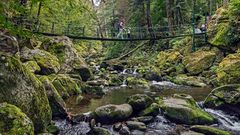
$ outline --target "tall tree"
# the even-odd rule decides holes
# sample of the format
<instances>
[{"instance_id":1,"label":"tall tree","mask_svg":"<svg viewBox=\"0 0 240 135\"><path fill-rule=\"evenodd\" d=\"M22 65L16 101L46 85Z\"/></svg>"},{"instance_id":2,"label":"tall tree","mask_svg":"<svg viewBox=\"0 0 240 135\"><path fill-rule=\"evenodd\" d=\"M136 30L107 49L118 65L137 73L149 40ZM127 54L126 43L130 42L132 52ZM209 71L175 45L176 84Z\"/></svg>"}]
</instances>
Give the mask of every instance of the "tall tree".
<instances>
[{"instance_id":1,"label":"tall tree","mask_svg":"<svg viewBox=\"0 0 240 135\"><path fill-rule=\"evenodd\" d=\"M174 22L174 13L173 8L174 4L174 0L166 0L166 8L167 14L168 24L169 30L173 35L174 33L174 28L173 30Z\"/></svg>"},{"instance_id":2,"label":"tall tree","mask_svg":"<svg viewBox=\"0 0 240 135\"><path fill-rule=\"evenodd\" d=\"M151 9L151 5L149 4L151 4L150 0L147 0L147 4L146 15L147 24L149 33L150 33L151 38L155 38L156 36L154 32L151 20L151 11L150 13Z\"/></svg>"}]
</instances>

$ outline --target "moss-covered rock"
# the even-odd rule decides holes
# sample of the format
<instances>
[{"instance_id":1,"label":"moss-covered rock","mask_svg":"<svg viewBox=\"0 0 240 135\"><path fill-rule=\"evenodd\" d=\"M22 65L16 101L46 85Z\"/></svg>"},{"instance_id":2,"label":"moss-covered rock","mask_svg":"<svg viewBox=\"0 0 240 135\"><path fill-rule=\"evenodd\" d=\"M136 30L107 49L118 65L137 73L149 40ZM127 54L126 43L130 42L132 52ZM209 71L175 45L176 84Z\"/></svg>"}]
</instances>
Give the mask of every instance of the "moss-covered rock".
<instances>
[{"instance_id":1,"label":"moss-covered rock","mask_svg":"<svg viewBox=\"0 0 240 135\"><path fill-rule=\"evenodd\" d=\"M56 127L53 123L47 127L47 128L48 133L51 133L55 135L59 133L60 130L59 130L57 126Z\"/></svg>"},{"instance_id":2,"label":"moss-covered rock","mask_svg":"<svg viewBox=\"0 0 240 135\"><path fill-rule=\"evenodd\" d=\"M45 87L47 94L51 109L52 109L52 116L55 117L66 117L67 115L66 108L65 110L66 105L60 94L58 92L54 86L51 81L50 82L47 76L42 76L41 75L40 80L43 84Z\"/></svg>"},{"instance_id":3,"label":"moss-covered rock","mask_svg":"<svg viewBox=\"0 0 240 135\"><path fill-rule=\"evenodd\" d=\"M1 103L0 106L0 134L5 135L34 135L34 129L32 121L17 107L13 105L5 103Z\"/></svg>"},{"instance_id":4,"label":"moss-covered rock","mask_svg":"<svg viewBox=\"0 0 240 135\"><path fill-rule=\"evenodd\" d=\"M21 52L21 60L24 61L36 61L39 66L40 66L41 70L41 72L39 73L46 75L54 73L56 73L60 70L60 66L58 58L55 56L46 51L38 49L31 50L26 47L24 47Z\"/></svg>"},{"instance_id":5,"label":"moss-covered rock","mask_svg":"<svg viewBox=\"0 0 240 135\"><path fill-rule=\"evenodd\" d=\"M171 72L184 73L184 68L181 64L181 62L183 57L178 51L174 51L172 50L168 52L164 51L160 52L157 56L157 58L155 62L156 64L156 66L163 75L163 73L170 74Z\"/></svg>"},{"instance_id":6,"label":"moss-covered rock","mask_svg":"<svg viewBox=\"0 0 240 135\"><path fill-rule=\"evenodd\" d=\"M91 132L90 130L90 134L97 135L112 135L111 132L106 129L99 127L94 127L92 130Z\"/></svg>"},{"instance_id":7,"label":"moss-covered rock","mask_svg":"<svg viewBox=\"0 0 240 135\"><path fill-rule=\"evenodd\" d=\"M97 108L94 113L95 113L96 120L102 123L110 123L119 121L127 119L132 113L133 111L132 107L128 104L117 105L109 104L110 105L102 106Z\"/></svg>"},{"instance_id":8,"label":"moss-covered rock","mask_svg":"<svg viewBox=\"0 0 240 135\"><path fill-rule=\"evenodd\" d=\"M159 113L159 105L156 103L152 103L151 105L138 113L139 116L157 116Z\"/></svg>"},{"instance_id":9,"label":"moss-covered rock","mask_svg":"<svg viewBox=\"0 0 240 135\"><path fill-rule=\"evenodd\" d=\"M215 59L215 54L216 56L215 52L207 51L199 51L192 53L185 57L184 56L183 63L185 66L185 67L190 74L194 75L198 74L211 67Z\"/></svg>"},{"instance_id":10,"label":"moss-covered rock","mask_svg":"<svg viewBox=\"0 0 240 135\"><path fill-rule=\"evenodd\" d=\"M37 62L33 61L27 61L29 62L25 62L24 65L33 73L38 73L42 70L41 69L38 65Z\"/></svg>"},{"instance_id":11,"label":"moss-covered rock","mask_svg":"<svg viewBox=\"0 0 240 135\"><path fill-rule=\"evenodd\" d=\"M138 86L136 85L144 86L148 87L148 81L142 78L130 77L128 77L127 80L127 84L131 86Z\"/></svg>"},{"instance_id":12,"label":"moss-covered rock","mask_svg":"<svg viewBox=\"0 0 240 135\"><path fill-rule=\"evenodd\" d=\"M67 37L54 37L48 41L44 43L43 42L42 48L47 51L58 57L61 65L62 72L77 74L80 74L82 78L83 81L87 81L88 79L92 77L92 73L90 69L84 60L78 53L76 49L75 50L74 45L71 40Z\"/></svg>"},{"instance_id":13,"label":"moss-covered rock","mask_svg":"<svg viewBox=\"0 0 240 135\"><path fill-rule=\"evenodd\" d=\"M175 95L172 97L167 98L159 101L160 108L161 108L166 116L171 120L177 123L188 124L201 124L199 125L206 124L213 124L215 121L215 119L210 115L199 108L193 98L189 95L185 95L181 94L183 95Z\"/></svg>"},{"instance_id":14,"label":"moss-covered rock","mask_svg":"<svg viewBox=\"0 0 240 135\"><path fill-rule=\"evenodd\" d=\"M194 86L199 87L203 87L207 86L199 77L193 76L188 76L184 74L179 74L181 75L177 75L172 81L177 84L183 85Z\"/></svg>"},{"instance_id":15,"label":"moss-covered rock","mask_svg":"<svg viewBox=\"0 0 240 135\"><path fill-rule=\"evenodd\" d=\"M234 54L231 54L224 58L219 65L219 67L217 71L217 79L218 81L221 85L226 84L230 84L239 83L240 81L240 54L236 54L238 53Z\"/></svg>"},{"instance_id":16,"label":"moss-covered rock","mask_svg":"<svg viewBox=\"0 0 240 135\"><path fill-rule=\"evenodd\" d=\"M222 108L227 110L230 111L238 113L240 112L240 85L238 84L234 84L230 85L227 85L216 88L213 90L212 91L205 100L204 103L205 106L211 108ZM235 108L230 110L231 107L233 107Z\"/></svg>"},{"instance_id":17,"label":"moss-covered rock","mask_svg":"<svg viewBox=\"0 0 240 135\"><path fill-rule=\"evenodd\" d=\"M191 130L201 133L205 134L206 135L230 135L232 134L226 131L222 130L220 130L220 129L208 126L199 125L195 125L191 127Z\"/></svg>"},{"instance_id":18,"label":"moss-covered rock","mask_svg":"<svg viewBox=\"0 0 240 135\"><path fill-rule=\"evenodd\" d=\"M138 94L131 96L127 98L127 103L131 105L133 109L134 112L138 112L145 109L150 106L153 102L153 99L148 96L144 94Z\"/></svg>"},{"instance_id":19,"label":"moss-covered rock","mask_svg":"<svg viewBox=\"0 0 240 135\"><path fill-rule=\"evenodd\" d=\"M64 98L66 98L72 95L80 94L81 93L81 89L80 84L77 84L72 78L65 74L59 74L57 75L52 75L48 76L50 80L60 95Z\"/></svg>"},{"instance_id":20,"label":"moss-covered rock","mask_svg":"<svg viewBox=\"0 0 240 135\"><path fill-rule=\"evenodd\" d=\"M141 122L133 121L127 121L126 124L130 130L136 130L145 131L147 129L145 124Z\"/></svg>"},{"instance_id":21,"label":"moss-covered rock","mask_svg":"<svg viewBox=\"0 0 240 135\"><path fill-rule=\"evenodd\" d=\"M35 130L37 132L41 132L45 131L47 125L51 122L51 118L52 114L48 99L47 98L46 92L42 83L36 78L34 74L29 71L21 62L18 58L6 55L7 54L0 54L0 89L0 102L7 102L11 104L15 105L18 107L33 121Z\"/></svg>"},{"instance_id":22,"label":"moss-covered rock","mask_svg":"<svg viewBox=\"0 0 240 135\"><path fill-rule=\"evenodd\" d=\"M234 43L240 42L239 41L239 27L237 24L238 21L234 21L238 18L234 15L229 12L232 12L231 9L219 8L216 13L213 17L211 22L209 23L209 27L208 31L211 31L208 36L209 36L209 41L212 45L216 46L230 50L231 49L235 50L234 48L238 45Z\"/></svg>"}]
</instances>

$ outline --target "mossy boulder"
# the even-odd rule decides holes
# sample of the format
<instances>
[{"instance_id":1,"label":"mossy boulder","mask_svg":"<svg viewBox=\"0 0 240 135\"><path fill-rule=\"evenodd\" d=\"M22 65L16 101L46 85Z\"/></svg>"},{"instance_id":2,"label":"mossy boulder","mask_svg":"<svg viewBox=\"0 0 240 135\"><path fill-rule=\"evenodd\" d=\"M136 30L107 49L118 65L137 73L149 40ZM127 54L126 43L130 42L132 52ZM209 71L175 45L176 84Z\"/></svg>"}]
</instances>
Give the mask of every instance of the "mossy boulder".
<instances>
[{"instance_id":1,"label":"mossy boulder","mask_svg":"<svg viewBox=\"0 0 240 135\"><path fill-rule=\"evenodd\" d=\"M87 81L88 79L92 77L92 73L90 69L84 60L79 54L78 52L74 47L74 45L71 40L67 37L55 37L51 39L42 44L42 48L47 51L54 55L58 58L61 65L62 72L68 73L79 74L82 78L83 81Z\"/></svg>"},{"instance_id":2,"label":"mossy boulder","mask_svg":"<svg viewBox=\"0 0 240 135\"><path fill-rule=\"evenodd\" d=\"M230 12L232 12L231 9L219 8L216 13L212 18L211 22L209 24L208 31L210 31L212 32L208 34L209 40L209 41L212 45L216 46L229 50L236 50L237 44L240 40L239 39L239 31L240 33L239 26L239 21L236 21L238 17L238 15L231 14ZM228 6L231 7L233 6Z\"/></svg>"},{"instance_id":3,"label":"mossy boulder","mask_svg":"<svg viewBox=\"0 0 240 135\"><path fill-rule=\"evenodd\" d=\"M184 74L179 74L181 75L177 75L172 81L177 84L183 85L194 86L199 87L203 87L207 86L203 81L203 80L198 77L194 76L188 76Z\"/></svg>"},{"instance_id":4,"label":"mossy boulder","mask_svg":"<svg viewBox=\"0 0 240 135\"><path fill-rule=\"evenodd\" d=\"M55 117L66 117L67 115L66 108L65 110L66 106L66 105L63 99L56 89L52 83L48 78L47 76L42 76L39 78L41 82L42 82L45 87L48 98L50 105L50 106L52 110L52 116Z\"/></svg>"},{"instance_id":5,"label":"mossy boulder","mask_svg":"<svg viewBox=\"0 0 240 135\"><path fill-rule=\"evenodd\" d=\"M145 124L141 122L133 121L127 121L126 123L127 127L131 130L136 130L145 131L147 128Z\"/></svg>"},{"instance_id":6,"label":"mossy boulder","mask_svg":"<svg viewBox=\"0 0 240 135\"><path fill-rule=\"evenodd\" d=\"M81 93L81 89L80 84L77 84L75 80L70 77L69 75L65 74L60 74L56 75L52 75L48 76L53 85L56 89L60 95L61 97L66 98L73 95L79 94Z\"/></svg>"},{"instance_id":7,"label":"mossy boulder","mask_svg":"<svg viewBox=\"0 0 240 135\"><path fill-rule=\"evenodd\" d=\"M184 56L183 63L188 72L192 75L196 75L211 67L213 64L216 56L215 52L209 51L200 51L202 50L198 51L193 53L191 53L185 57Z\"/></svg>"},{"instance_id":8,"label":"mossy boulder","mask_svg":"<svg viewBox=\"0 0 240 135\"><path fill-rule=\"evenodd\" d=\"M148 81L142 78L130 77L128 77L127 80L127 84L131 86L137 86L135 85L146 86L147 88L148 84Z\"/></svg>"},{"instance_id":9,"label":"mossy boulder","mask_svg":"<svg viewBox=\"0 0 240 135\"><path fill-rule=\"evenodd\" d=\"M159 65L159 67L162 67L168 63L173 63L180 62L183 56L177 51L173 51L165 52L167 51L164 51L160 52L157 56L157 65Z\"/></svg>"},{"instance_id":10,"label":"mossy boulder","mask_svg":"<svg viewBox=\"0 0 240 135\"><path fill-rule=\"evenodd\" d=\"M160 52L157 56L157 58L155 62L156 63L156 67L161 71L159 72L169 74L172 72L183 73L184 71L183 72L184 67L181 64L182 59L183 57L180 53L180 52L172 50L168 51L169 52L164 51Z\"/></svg>"},{"instance_id":11,"label":"mossy boulder","mask_svg":"<svg viewBox=\"0 0 240 135\"><path fill-rule=\"evenodd\" d=\"M41 69L37 63L36 61L28 61L23 64L33 73L38 73L42 70Z\"/></svg>"},{"instance_id":12,"label":"mossy boulder","mask_svg":"<svg viewBox=\"0 0 240 135\"><path fill-rule=\"evenodd\" d=\"M234 54L231 54L224 58L219 65L218 69L217 70L217 79L219 83L219 84L223 85L226 84L230 84L239 83L240 81L240 54L236 54L238 53Z\"/></svg>"},{"instance_id":13,"label":"mossy boulder","mask_svg":"<svg viewBox=\"0 0 240 135\"><path fill-rule=\"evenodd\" d=\"M7 102L11 104L15 105L18 107L33 121L34 125L35 132L39 133L45 131L47 125L51 122L52 114L48 99L43 84L36 78L34 74L29 71L18 58L6 55L1 53L0 56L0 91L0 102Z\"/></svg>"},{"instance_id":14,"label":"mossy boulder","mask_svg":"<svg viewBox=\"0 0 240 135\"><path fill-rule=\"evenodd\" d=\"M94 113L95 116L97 121L103 123L111 123L119 121L126 120L131 115L133 111L132 107L128 104L116 105L110 104L108 105L102 106L97 108Z\"/></svg>"},{"instance_id":15,"label":"mossy boulder","mask_svg":"<svg viewBox=\"0 0 240 135\"><path fill-rule=\"evenodd\" d=\"M162 109L165 115L168 118L173 121L177 123L188 124L190 125L195 124L201 124L199 125L206 124L212 124L215 122L215 118L214 118L209 114L198 107L194 99L189 95L183 95L185 94L179 95L176 94L172 97L170 97L159 101L160 108Z\"/></svg>"},{"instance_id":16,"label":"mossy boulder","mask_svg":"<svg viewBox=\"0 0 240 135\"><path fill-rule=\"evenodd\" d=\"M127 98L127 103L131 105L134 111L134 112L138 112L145 109L150 106L153 102L153 99L150 97L144 94L135 94L137 95L133 95Z\"/></svg>"},{"instance_id":17,"label":"mossy boulder","mask_svg":"<svg viewBox=\"0 0 240 135\"><path fill-rule=\"evenodd\" d=\"M213 89L212 91L205 100L204 103L205 106L211 108L218 108L223 109L227 111L231 111L232 113L236 112L234 113L240 114L240 84L232 84L230 85L226 85Z\"/></svg>"},{"instance_id":18,"label":"mossy boulder","mask_svg":"<svg viewBox=\"0 0 240 135\"><path fill-rule=\"evenodd\" d=\"M227 131L226 131L216 128L209 126L199 125L195 125L190 128L190 129L197 132L202 133L206 135L231 135L231 133L230 133Z\"/></svg>"},{"instance_id":19,"label":"mossy boulder","mask_svg":"<svg viewBox=\"0 0 240 135\"><path fill-rule=\"evenodd\" d=\"M159 113L159 105L156 103L152 103L151 105L138 113L138 116L157 116Z\"/></svg>"},{"instance_id":20,"label":"mossy boulder","mask_svg":"<svg viewBox=\"0 0 240 135\"><path fill-rule=\"evenodd\" d=\"M24 47L21 52L21 60L24 61L36 61L38 65L39 65L41 69L40 74L48 75L49 74L56 73L60 70L60 66L58 58L55 56L46 51L38 49L31 50L26 47Z\"/></svg>"},{"instance_id":21,"label":"mossy boulder","mask_svg":"<svg viewBox=\"0 0 240 135\"><path fill-rule=\"evenodd\" d=\"M6 103L1 103L0 106L0 134L5 135L34 135L34 129L33 124L30 118L28 118L26 114L25 114L17 107L13 105Z\"/></svg>"}]
</instances>

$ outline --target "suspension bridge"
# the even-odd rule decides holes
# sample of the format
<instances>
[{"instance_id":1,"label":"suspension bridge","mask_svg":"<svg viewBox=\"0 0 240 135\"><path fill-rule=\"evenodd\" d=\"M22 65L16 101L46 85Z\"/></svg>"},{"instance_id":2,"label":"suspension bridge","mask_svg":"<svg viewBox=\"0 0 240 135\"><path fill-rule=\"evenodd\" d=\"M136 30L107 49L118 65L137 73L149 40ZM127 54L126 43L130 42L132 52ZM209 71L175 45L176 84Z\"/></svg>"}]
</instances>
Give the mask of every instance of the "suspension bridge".
<instances>
[{"instance_id":1,"label":"suspension bridge","mask_svg":"<svg viewBox=\"0 0 240 135\"><path fill-rule=\"evenodd\" d=\"M207 32L205 31L203 32L199 30L201 29L194 29L194 31L192 25L188 25L172 26L171 28L167 26L162 26L147 28L149 27L128 27L124 28L122 34L121 32L121 36L118 36L119 32L119 30L118 29L106 28L93 28L87 29L86 27L82 27L77 24L75 24L71 23L66 25L62 25L55 23L41 24L33 25L28 23L27 25L25 22L24 26L32 31L32 32L48 36L66 36L73 39L88 40L110 41L134 41L153 40L157 40L173 38L190 36L205 35L206 37Z\"/></svg>"}]
</instances>

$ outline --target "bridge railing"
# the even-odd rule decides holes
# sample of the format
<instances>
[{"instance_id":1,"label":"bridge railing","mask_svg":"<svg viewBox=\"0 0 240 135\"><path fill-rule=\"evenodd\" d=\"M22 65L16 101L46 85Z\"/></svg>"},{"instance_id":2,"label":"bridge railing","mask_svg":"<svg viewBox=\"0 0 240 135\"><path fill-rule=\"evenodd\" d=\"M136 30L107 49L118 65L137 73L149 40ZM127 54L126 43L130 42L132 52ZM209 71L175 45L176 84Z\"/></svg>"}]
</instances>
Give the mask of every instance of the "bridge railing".
<instances>
[{"instance_id":1,"label":"bridge railing","mask_svg":"<svg viewBox=\"0 0 240 135\"><path fill-rule=\"evenodd\" d=\"M15 25L21 25L34 32L51 34L54 35L61 35L79 37L103 38L118 39L143 39L152 38L151 35L154 34L154 36L162 38L177 36L180 36L189 35L193 34L192 25L186 24L188 25L182 25L172 26L171 28L167 26L155 26L151 28L152 33L149 33L149 28L145 26L146 27L125 27L122 32L121 36L118 36L120 31L118 29L114 28L104 27L100 29L99 28L95 28L87 29L83 27L78 24L71 23L63 25L64 24L48 22L42 23L41 23L35 20L34 21L24 20L20 20L20 24L17 20Z\"/></svg>"}]
</instances>

